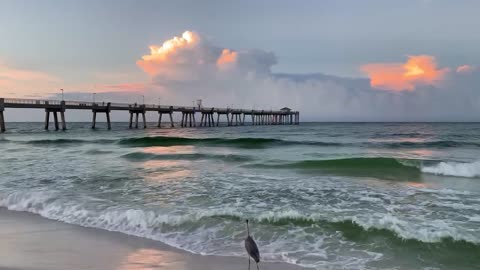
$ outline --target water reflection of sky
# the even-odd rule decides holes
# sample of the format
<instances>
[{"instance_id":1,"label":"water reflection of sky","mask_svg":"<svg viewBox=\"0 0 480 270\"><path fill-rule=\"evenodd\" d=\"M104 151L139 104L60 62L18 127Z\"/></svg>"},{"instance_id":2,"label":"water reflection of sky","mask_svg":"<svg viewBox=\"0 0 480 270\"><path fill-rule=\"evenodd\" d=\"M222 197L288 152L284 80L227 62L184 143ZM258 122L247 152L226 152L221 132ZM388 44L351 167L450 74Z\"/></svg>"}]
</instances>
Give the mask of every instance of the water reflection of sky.
<instances>
[{"instance_id":1,"label":"water reflection of sky","mask_svg":"<svg viewBox=\"0 0 480 270\"><path fill-rule=\"evenodd\" d=\"M185 264L183 260L182 256L176 253L162 250L163 251L152 249L139 249L127 255L127 256L122 263L118 269L119 270L142 270L167 269L179 269L177 270L185 269Z\"/></svg>"}]
</instances>

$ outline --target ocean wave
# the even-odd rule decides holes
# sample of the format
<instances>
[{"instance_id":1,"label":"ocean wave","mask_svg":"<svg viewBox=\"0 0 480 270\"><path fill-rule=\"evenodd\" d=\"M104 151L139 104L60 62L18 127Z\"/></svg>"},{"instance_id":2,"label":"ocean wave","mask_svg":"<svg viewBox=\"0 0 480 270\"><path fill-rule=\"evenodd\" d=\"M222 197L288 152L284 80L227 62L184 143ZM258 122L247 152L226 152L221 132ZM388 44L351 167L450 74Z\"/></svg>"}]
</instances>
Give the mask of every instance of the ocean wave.
<instances>
[{"instance_id":1,"label":"ocean wave","mask_svg":"<svg viewBox=\"0 0 480 270\"><path fill-rule=\"evenodd\" d=\"M64 138L48 139L43 139L27 141L13 141L27 144L41 146L48 146L58 144L65 145L88 144L109 144L116 143L127 146L134 147L164 146L193 145L212 147L217 146L250 149L260 149L272 147L293 146L307 146L330 147L359 147L390 148L394 149L401 148L444 148L467 147L480 147L480 143L464 141L443 140L435 141L407 142L380 142L376 141L350 142L327 142L311 140L312 141L287 140L271 138L254 137L234 138L219 138L215 137L203 138L175 137L176 136L148 136L146 137L139 137L120 139L112 139L92 140Z\"/></svg>"},{"instance_id":2,"label":"ocean wave","mask_svg":"<svg viewBox=\"0 0 480 270\"><path fill-rule=\"evenodd\" d=\"M60 138L56 139L44 139L27 141L21 142L23 143L31 145L40 145L38 146L45 145L50 145L63 144L61 145L68 144L85 144L89 143L94 144L102 144L115 142L115 140L109 140L105 139L99 140L93 140L73 139Z\"/></svg>"},{"instance_id":3,"label":"ocean wave","mask_svg":"<svg viewBox=\"0 0 480 270\"><path fill-rule=\"evenodd\" d=\"M31 212L47 218L88 227L93 227L112 231L116 231L157 240L161 240L155 233L163 226L192 228L192 224L196 224L200 227L208 223L212 224L211 219L216 219L219 224L221 220L236 221L242 224L246 217L257 223L276 226L291 225L308 227L316 225L323 229L340 232L348 239L355 240L371 237L382 236L401 244L401 241L409 240L421 243L445 243L467 245L471 246L480 251L480 238L451 229L443 223L435 229L418 230L408 225L406 221L401 220L390 214L385 214L379 218L366 220L355 216L331 219L318 214L302 213L296 210L270 211L259 213L255 216L244 213L240 209L229 207L198 210L182 214L160 213L151 209L120 209L112 207L97 211L78 204L66 203L55 197L54 193L42 192L14 192L9 194L0 194L0 207L4 207L10 210Z\"/></svg>"},{"instance_id":4,"label":"ocean wave","mask_svg":"<svg viewBox=\"0 0 480 270\"><path fill-rule=\"evenodd\" d=\"M159 154L140 152L134 152L123 155L122 157L129 160L134 161L160 160L200 160L204 159L213 160L220 160L228 162L245 162L253 160L251 157L242 155L228 154L214 154L192 153L168 154Z\"/></svg>"},{"instance_id":5,"label":"ocean wave","mask_svg":"<svg viewBox=\"0 0 480 270\"><path fill-rule=\"evenodd\" d=\"M358 269L358 265L362 265L380 259L386 248L398 254L413 249L418 256L429 255L433 250L440 258L445 254L461 260L463 265L473 265L480 252L480 240L477 236L453 229L444 223L435 226L436 222L429 223L427 228L419 230L406 222L388 214L380 218L366 220L355 216L332 219L318 214L308 214L293 210L261 212L255 215L237 207L228 206L217 208L193 209L186 213L162 213L160 209L123 208L116 206L93 208L83 202L75 202L69 199L60 199L57 194L50 192L15 192L10 194L0 193L0 207L5 207L10 210L30 212L46 218L71 224L117 232L159 241L169 245L195 254L225 256L244 256L240 244L243 240L244 219L249 218L255 223L255 234L261 246L265 261L282 261L310 268L327 267L350 269ZM324 252L329 249L329 244L321 244L324 238L342 242L342 246L351 251L362 252L360 256L342 256L341 250L335 255L336 259L329 261ZM263 231L269 229L281 234L271 239L268 233ZM356 267L345 267L346 261L357 261ZM298 237L295 232L302 232ZM310 250L305 255L304 250ZM305 260L306 256L311 260Z\"/></svg>"},{"instance_id":6,"label":"ocean wave","mask_svg":"<svg viewBox=\"0 0 480 270\"><path fill-rule=\"evenodd\" d=\"M374 177L396 180L412 180L417 179L421 175L420 166L423 161L411 159L400 159L380 157L370 157L366 158L349 158L339 159L317 160L306 160L291 162L278 162L271 164L258 163L245 166L252 167L279 169L294 169L307 172L311 171L320 170L324 173L329 173L343 175Z\"/></svg>"},{"instance_id":7,"label":"ocean wave","mask_svg":"<svg viewBox=\"0 0 480 270\"><path fill-rule=\"evenodd\" d=\"M442 140L438 140L440 141L435 141L413 142L396 142L384 143L384 146L391 148L444 148L467 147L480 147L480 143L464 141Z\"/></svg>"},{"instance_id":8,"label":"ocean wave","mask_svg":"<svg viewBox=\"0 0 480 270\"><path fill-rule=\"evenodd\" d=\"M435 165L431 166L425 166L421 168L421 171L425 173L450 176L465 177L469 178L480 177L480 161L474 161L476 162L468 163L446 162L441 162Z\"/></svg>"},{"instance_id":9,"label":"ocean wave","mask_svg":"<svg viewBox=\"0 0 480 270\"><path fill-rule=\"evenodd\" d=\"M224 138L195 138L179 137L157 136L152 137L146 137L122 139L118 142L121 144L136 147L159 146L189 145L218 146L228 146L242 148L264 148L272 146L293 145L307 145L330 146L338 146L342 144L310 141L303 142L301 141L288 141L279 139L267 138L234 138L230 139Z\"/></svg>"}]
</instances>

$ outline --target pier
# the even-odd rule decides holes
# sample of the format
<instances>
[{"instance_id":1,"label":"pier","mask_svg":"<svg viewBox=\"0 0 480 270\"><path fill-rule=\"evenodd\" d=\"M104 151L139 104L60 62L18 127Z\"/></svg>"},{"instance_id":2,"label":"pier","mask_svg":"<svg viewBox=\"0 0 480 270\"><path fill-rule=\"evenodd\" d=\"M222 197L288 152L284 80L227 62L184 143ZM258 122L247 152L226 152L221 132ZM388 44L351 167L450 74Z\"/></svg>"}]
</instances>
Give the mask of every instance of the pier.
<instances>
[{"instance_id":1,"label":"pier","mask_svg":"<svg viewBox=\"0 0 480 270\"><path fill-rule=\"evenodd\" d=\"M298 125L300 122L300 112L292 110L286 107L278 110L251 110L245 109L223 108L196 106L179 106L157 105L102 102L90 102L55 100L19 99L15 98L0 98L0 132L6 132L5 115L5 109L9 108L30 109L43 109L45 112L45 119L44 128L48 131L50 120L50 113L53 114L55 130L60 130L60 126L58 114L60 114L61 127L62 131L67 129L66 115L67 110L88 110L92 112L92 129L96 129L96 119L97 113L105 113L107 122L107 129L111 129L110 113L113 111L129 111L129 128L147 128L146 115L147 112L155 112L159 115L157 128L161 128L162 124L162 116L165 114L169 116L169 126L173 128L175 124L173 120L173 114L177 113L181 114L180 127L218 127L220 122L220 118L226 119L226 126L242 126L246 125L245 120L247 115L251 120L250 125ZM200 121L197 126L196 117L197 112L201 115ZM141 116L142 125L139 126L139 117Z\"/></svg>"}]
</instances>

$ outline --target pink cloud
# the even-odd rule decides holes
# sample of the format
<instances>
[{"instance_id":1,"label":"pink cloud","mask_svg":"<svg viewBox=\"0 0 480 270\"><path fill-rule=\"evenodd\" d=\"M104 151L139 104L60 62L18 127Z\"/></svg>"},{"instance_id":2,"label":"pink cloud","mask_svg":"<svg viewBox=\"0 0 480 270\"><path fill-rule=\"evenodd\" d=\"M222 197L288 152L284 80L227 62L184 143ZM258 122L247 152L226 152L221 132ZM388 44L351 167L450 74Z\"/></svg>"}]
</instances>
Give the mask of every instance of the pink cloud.
<instances>
[{"instance_id":1,"label":"pink cloud","mask_svg":"<svg viewBox=\"0 0 480 270\"><path fill-rule=\"evenodd\" d=\"M16 69L0 63L0 78L8 80L19 81L35 81L54 82L58 82L62 80L54 76L44 72L35 71L23 69Z\"/></svg>"},{"instance_id":2,"label":"pink cloud","mask_svg":"<svg viewBox=\"0 0 480 270\"><path fill-rule=\"evenodd\" d=\"M473 72L476 68L474 66L468 65L463 65L458 67L457 66L456 72L459 73L469 73Z\"/></svg>"}]
</instances>

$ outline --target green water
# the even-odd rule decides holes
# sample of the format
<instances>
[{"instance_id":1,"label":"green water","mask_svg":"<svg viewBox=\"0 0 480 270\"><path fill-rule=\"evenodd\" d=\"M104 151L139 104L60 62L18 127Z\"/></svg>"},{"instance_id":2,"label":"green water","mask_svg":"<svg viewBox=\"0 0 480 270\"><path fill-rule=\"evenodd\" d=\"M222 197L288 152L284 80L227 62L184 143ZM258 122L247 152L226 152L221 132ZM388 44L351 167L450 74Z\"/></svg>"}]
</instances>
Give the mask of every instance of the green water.
<instances>
[{"instance_id":1,"label":"green water","mask_svg":"<svg viewBox=\"0 0 480 270\"><path fill-rule=\"evenodd\" d=\"M12 123L5 134L0 134L0 206L15 210L32 212L48 218L89 227L111 230L161 241L193 253L220 255L245 256L242 240L245 236L244 219L252 219L251 229L265 261L281 261L318 269L479 269L480 262L480 124L414 123L309 123L298 126L254 126L214 128L128 130L126 123L115 123L112 130L91 130L88 123L73 123L66 132L42 131L40 123Z\"/></svg>"}]
</instances>

